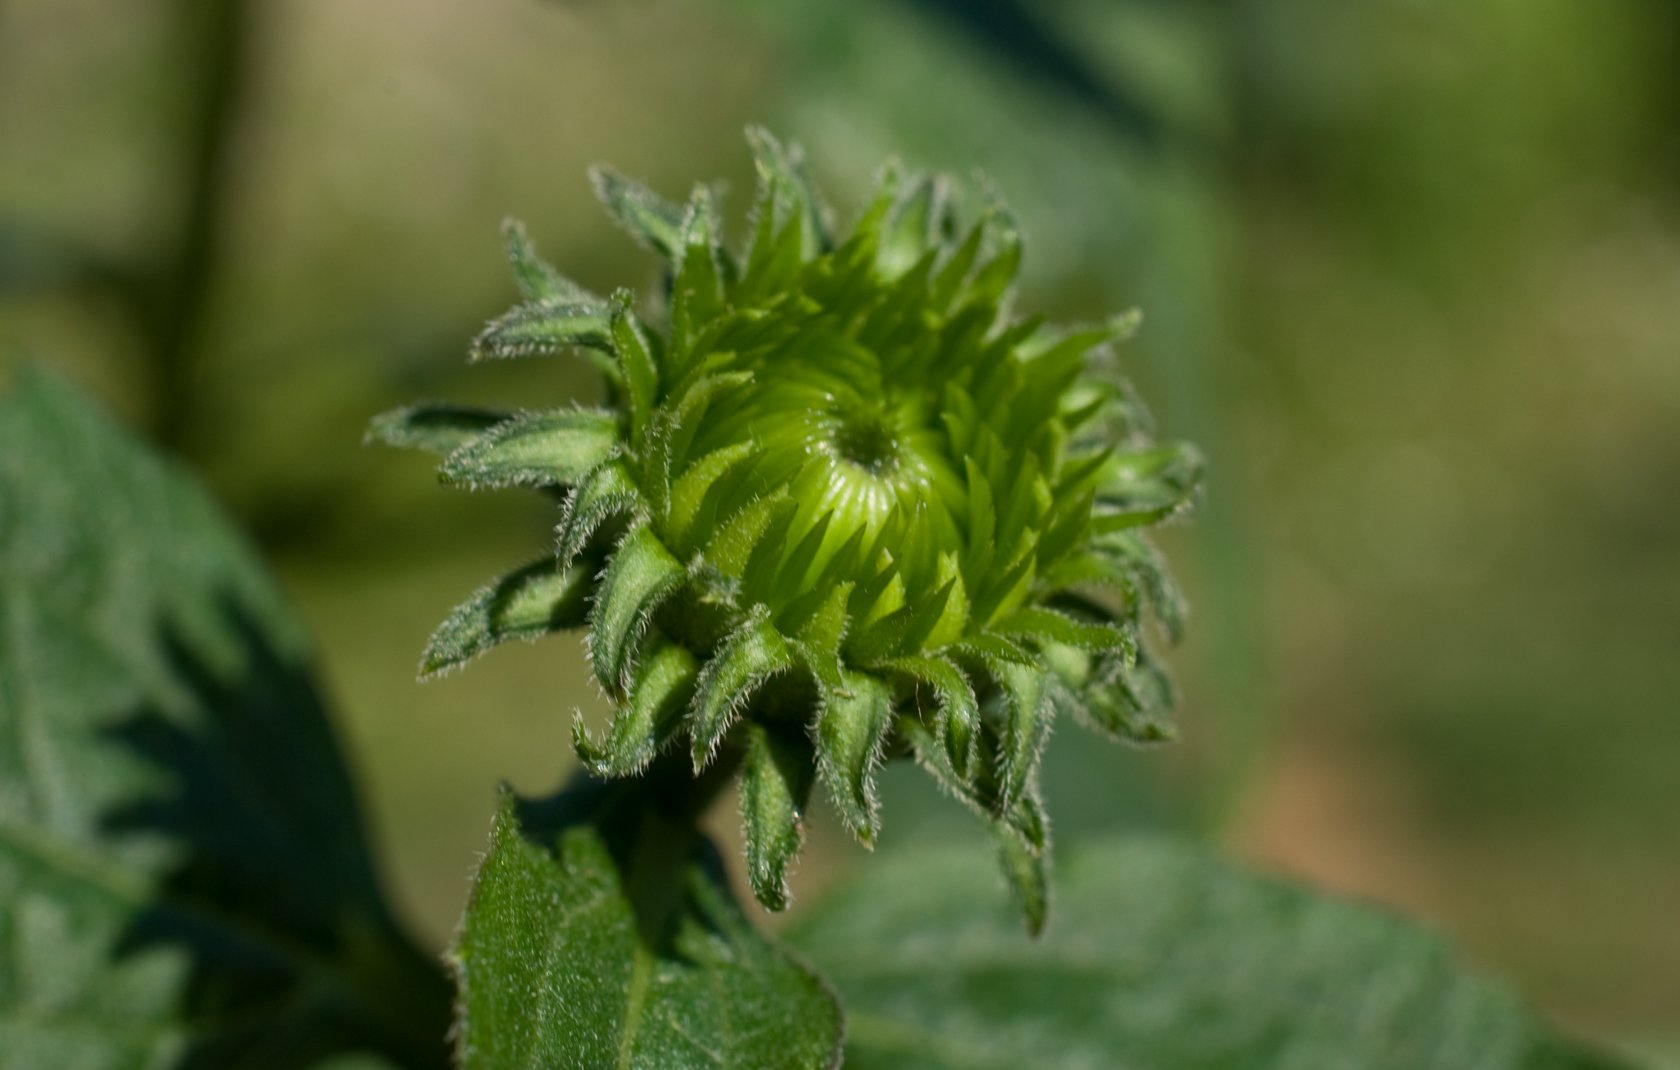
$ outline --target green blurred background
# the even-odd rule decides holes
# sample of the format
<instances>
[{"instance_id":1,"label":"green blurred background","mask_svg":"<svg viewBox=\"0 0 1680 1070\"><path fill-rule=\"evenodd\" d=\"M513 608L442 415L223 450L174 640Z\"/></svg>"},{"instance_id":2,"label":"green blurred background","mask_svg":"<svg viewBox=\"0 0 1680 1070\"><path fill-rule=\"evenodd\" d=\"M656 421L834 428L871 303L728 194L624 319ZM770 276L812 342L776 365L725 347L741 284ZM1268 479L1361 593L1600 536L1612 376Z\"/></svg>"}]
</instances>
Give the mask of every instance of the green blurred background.
<instances>
[{"instance_id":1,"label":"green blurred background","mask_svg":"<svg viewBox=\"0 0 1680 1070\"><path fill-rule=\"evenodd\" d=\"M672 195L721 176L737 218L751 193L742 126L758 120L805 144L833 202L856 206L881 158L991 177L1007 194L1029 239L1023 304L1075 319L1141 304L1147 327L1126 355L1167 436L1198 439L1213 461L1207 508L1166 538L1198 612L1175 662L1186 692L1180 745L1143 755L1095 745L1070 726L1053 742L1046 785L1062 841L1121 826L1168 826L1212 839L1237 856L1417 914L1568 1024L1656 1051L1680 1047L1680 356L1680 3L1656 0L485 0L0 0L0 360L51 362L199 471L268 553L314 627L400 904L439 947L459 912L499 778L543 792L568 769L571 711L600 705L569 640L498 652L465 674L419 688L413 670L428 631L458 599L548 538L553 508L536 499L440 493L423 460L360 447L368 416L420 396L537 405L591 393L582 364L563 360L464 369L464 343L515 298L495 231L504 213L524 217L548 258L592 289L651 283L653 267L594 207L583 169L604 160ZM893 776L884 849L979 832L911 777ZM795 890L807 897L861 857L822 815Z\"/></svg>"}]
</instances>

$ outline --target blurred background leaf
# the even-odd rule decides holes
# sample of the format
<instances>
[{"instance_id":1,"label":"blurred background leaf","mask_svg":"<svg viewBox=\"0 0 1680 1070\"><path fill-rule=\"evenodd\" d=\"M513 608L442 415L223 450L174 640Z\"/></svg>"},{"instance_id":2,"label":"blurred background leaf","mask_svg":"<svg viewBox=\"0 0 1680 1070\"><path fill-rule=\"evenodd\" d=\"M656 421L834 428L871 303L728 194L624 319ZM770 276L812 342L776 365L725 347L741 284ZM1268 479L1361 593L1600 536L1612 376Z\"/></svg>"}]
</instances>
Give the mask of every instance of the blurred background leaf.
<instances>
[{"instance_id":1,"label":"blurred background leaf","mask_svg":"<svg viewBox=\"0 0 1680 1070\"><path fill-rule=\"evenodd\" d=\"M794 924L788 936L835 982L847 1007L847 1066L859 1070L902 1068L1107 1067L1164 1070L1295 1068L1542 1070L1609 1070L1626 1065L1553 1034L1502 987L1468 973L1439 939L1393 916L1245 874L1178 840L1145 836L1092 838L1058 858L1056 913L1042 938L1028 938L1005 905L953 907L996 879L985 852L946 846L871 866Z\"/></svg>"},{"instance_id":2,"label":"blurred background leaf","mask_svg":"<svg viewBox=\"0 0 1680 1070\"><path fill-rule=\"evenodd\" d=\"M444 1066L451 991L439 962L414 947L392 920L378 884L351 780L308 668L308 641L259 563L196 486L149 454L56 378L33 368L0 397L0 587L7 595L0 627L0 854L1 1068L61 1066L90 1070L141 1065L197 1070L237 1065L268 1070L304 1070L328 1056L376 1050L415 1070Z\"/></svg>"},{"instance_id":3,"label":"blurred background leaf","mask_svg":"<svg viewBox=\"0 0 1680 1070\"><path fill-rule=\"evenodd\" d=\"M1053 741L1046 786L1063 843L1123 824L1191 828L1243 856L1419 913L1566 1022L1619 1038L1680 1033L1680 852L1668 827L1680 778L1680 664L1668 654L1680 597L1680 359L1680 6L1658 0L1184 0L705 0L239 3L238 66L219 91L204 3L10 0L0 16L0 343L44 354L190 459L278 560L323 643L410 910L440 942L457 917L498 776L540 790L568 763L571 707L599 712L580 654L563 641L498 652L472 671L417 690L409 682L431 624L555 522L540 500L443 495L413 459L355 448L369 415L422 396L533 406L592 391L582 364L520 362L462 372L466 341L514 299L495 229L504 213L524 216L547 258L594 291L651 283L654 269L592 205L583 167L604 160L672 195L720 175L737 224L751 177L739 129L757 120L805 143L832 202L846 210L887 153L966 176L978 166L1008 195L1029 239L1023 306L1078 320L1141 304L1146 327L1124 356L1168 435L1200 440L1212 462L1208 508L1171 540L1197 610L1175 668L1187 691L1181 745L1145 755ZM206 250L176 416L161 418L156 305L189 247ZM894 780L883 846L969 834ZM821 828L794 890L807 898L857 856ZM214 186L211 240L193 247L190 229Z\"/></svg>"}]
</instances>

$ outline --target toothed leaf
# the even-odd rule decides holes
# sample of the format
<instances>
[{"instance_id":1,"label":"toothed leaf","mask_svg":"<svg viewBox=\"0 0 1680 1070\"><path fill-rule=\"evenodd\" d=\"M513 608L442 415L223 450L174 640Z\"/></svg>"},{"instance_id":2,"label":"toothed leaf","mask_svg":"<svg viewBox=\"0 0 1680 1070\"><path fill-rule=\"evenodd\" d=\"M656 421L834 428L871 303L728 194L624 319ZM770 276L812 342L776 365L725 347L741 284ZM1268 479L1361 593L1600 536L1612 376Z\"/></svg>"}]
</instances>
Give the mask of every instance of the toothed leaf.
<instances>
[{"instance_id":1,"label":"toothed leaf","mask_svg":"<svg viewBox=\"0 0 1680 1070\"><path fill-rule=\"evenodd\" d=\"M555 798L526 801L504 792L451 955L460 987L454 1036L460 1070L725 1070L837 1070L841 1062L842 1016L832 992L810 968L756 928L732 897L724 858L692 823L666 814L640 781L604 783L581 777ZM444 1060L430 1053L404 1061L405 1068L441 1067Z\"/></svg>"}]
</instances>

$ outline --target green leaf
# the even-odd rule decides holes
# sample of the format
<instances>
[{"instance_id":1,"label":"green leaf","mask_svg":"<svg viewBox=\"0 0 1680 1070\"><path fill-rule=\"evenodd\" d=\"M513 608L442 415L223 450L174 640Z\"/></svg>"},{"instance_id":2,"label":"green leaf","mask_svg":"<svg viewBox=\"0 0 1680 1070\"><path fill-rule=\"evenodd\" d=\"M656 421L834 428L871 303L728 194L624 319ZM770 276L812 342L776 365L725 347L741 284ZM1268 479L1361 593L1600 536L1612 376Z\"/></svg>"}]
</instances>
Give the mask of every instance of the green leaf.
<instances>
[{"instance_id":1,"label":"green leaf","mask_svg":"<svg viewBox=\"0 0 1680 1070\"><path fill-rule=\"evenodd\" d=\"M406 1068L443 1067L449 996L444 975L399 933L380 895L357 801L309 665L313 658L300 626L253 554L191 480L120 433L57 380L25 369L0 404L0 750L0 1069L250 1066L253 1070L302 1070L338 1053L377 1052Z\"/></svg>"},{"instance_id":2,"label":"green leaf","mask_svg":"<svg viewBox=\"0 0 1680 1070\"><path fill-rule=\"evenodd\" d=\"M596 565L592 562L561 569L553 557L539 559L479 589L468 601L457 607L431 637L422 658L420 673L424 680L452 670L501 643L516 639L530 641L560 630L582 627L586 621L587 596L592 587Z\"/></svg>"},{"instance_id":3,"label":"green leaf","mask_svg":"<svg viewBox=\"0 0 1680 1070\"><path fill-rule=\"evenodd\" d=\"M748 876L756 898L767 909L780 912L789 904L788 872L801 847L804 836L804 815L813 781L813 761L809 743L786 740L757 722L749 727L747 749L741 776L740 797Z\"/></svg>"},{"instance_id":4,"label":"green leaf","mask_svg":"<svg viewBox=\"0 0 1680 1070\"><path fill-rule=\"evenodd\" d=\"M752 928L730 896L717 851L688 822L669 819L645 796L643 781L582 781L555 800L532 804L504 795L454 951L461 991L456 1033L461 1070L529 1070L533 1068L628 1068L749 1067L761 1070L830 1070L840 1065L840 1007L819 977Z\"/></svg>"},{"instance_id":5,"label":"green leaf","mask_svg":"<svg viewBox=\"0 0 1680 1070\"><path fill-rule=\"evenodd\" d=\"M982 851L947 849L884 857L796 921L788 938L835 982L847 1007L846 1070L984 1070L1110 1068L1117 1070L1458 1070L1609 1070L1616 1062L1568 1048L1500 987L1467 974L1435 937L1389 915L1239 872L1200 849L1152 837L1091 842L1063 853L1057 867L1054 923L1038 941L1025 935L1002 897L985 898L979 890L995 883L991 862Z\"/></svg>"},{"instance_id":6,"label":"green leaf","mask_svg":"<svg viewBox=\"0 0 1680 1070\"><path fill-rule=\"evenodd\" d=\"M648 629L653 611L682 581L686 573L647 524L638 524L627 533L611 556L597 592L590 618L590 655L598 679L611 695L623 696L630 684L630 671L638 642Z\"/></svg>"},{"instance_id":7,"label":"green leaf","mask_svg":"<svg viewBox=\"0 0 1680 1070\"><path fill-rule=\"evenodd\" d=\"M383 413L373 420L365 437L366 441L402 448L420 449L445 456L509 418L509 413L466 406L443 404L417 404Z\"/></svg>"},{"instance_id":8,"label":"green leaf","mask_svg":"<svg viewBox=\"0 0 1680 1070\"><path fill-rule=\"evenodd\" d=\"M619 443L618 416L608 410L565 409L516 415L450 453L439 470L446 481L474 489L513 486L551 487L573 485L611 456Z\"/></svg>"}]
</instances>

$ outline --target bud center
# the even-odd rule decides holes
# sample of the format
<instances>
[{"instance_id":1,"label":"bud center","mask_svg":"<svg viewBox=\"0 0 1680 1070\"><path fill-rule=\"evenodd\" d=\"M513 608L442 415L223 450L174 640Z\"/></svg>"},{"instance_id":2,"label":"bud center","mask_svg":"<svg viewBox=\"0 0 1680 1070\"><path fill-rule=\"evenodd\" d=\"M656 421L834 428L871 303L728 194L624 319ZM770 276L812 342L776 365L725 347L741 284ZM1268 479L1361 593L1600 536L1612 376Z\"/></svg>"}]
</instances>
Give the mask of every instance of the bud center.
<instances>
[{"instance_id":1,"label":"bud center","mask_svg":"<svg viewBox=\"0 0 1680 1070\"><path fill-rule=\"evenodd\" d=\"M900 461L899 445L896 434L879 413L846 414L839 422L835 435L835 449L840 459L873 475L882 476L889 475L898 468Z\"/></svg>"}]
</instances>

